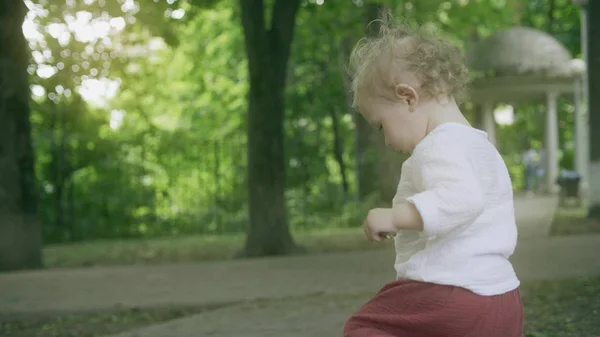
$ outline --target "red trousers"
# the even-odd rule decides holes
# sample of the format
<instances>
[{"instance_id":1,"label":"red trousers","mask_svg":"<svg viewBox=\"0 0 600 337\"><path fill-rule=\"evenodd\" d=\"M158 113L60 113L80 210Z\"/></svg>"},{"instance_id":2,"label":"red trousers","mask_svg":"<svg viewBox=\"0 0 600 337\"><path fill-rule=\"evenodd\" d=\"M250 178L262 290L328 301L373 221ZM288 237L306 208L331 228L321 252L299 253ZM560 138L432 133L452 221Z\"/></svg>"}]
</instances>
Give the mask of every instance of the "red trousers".
<instances>
[{"instance_id":1,"label":"red trousers","mask_svg":"<svg viewBox=\"0 0 600 337\"><path fill-rule=\"evenodd\" d=\"M387 284L370 300L348 319L344 327L344 337L522 337L523 325L523 307L518 289L497 296L481 296L463 288L406 280L401 280Z\"/></svg>"}]
</instances>

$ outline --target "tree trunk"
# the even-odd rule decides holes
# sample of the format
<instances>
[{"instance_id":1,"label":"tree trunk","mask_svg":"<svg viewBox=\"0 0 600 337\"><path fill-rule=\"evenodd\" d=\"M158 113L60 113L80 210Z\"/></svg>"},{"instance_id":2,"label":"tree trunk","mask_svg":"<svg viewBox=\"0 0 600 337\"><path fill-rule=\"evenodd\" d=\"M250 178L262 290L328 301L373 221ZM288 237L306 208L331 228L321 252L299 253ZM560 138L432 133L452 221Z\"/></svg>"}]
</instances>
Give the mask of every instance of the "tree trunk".
<instances>
[{"instance_id":1,"label":"tree trunk","mask_svg":"<svg viewBox=\"0 0 600 337\"><path fill-rule=\"evenodd\" d=\"M380 181L372 178L377 174L378 170L379 149L384 141L380 133L367 122L360 113L355 111L353 114L356 132L356 158L357 162L358 196L359 200L362 200L368 196L378 192L380 188Z\"/></svg>"},{"instance_id":2,"label":"tree trunk","mask_svg":"<svg viewBox=\"0 0 600 337\"><path fill-rule=\"evenodd\" d=\"M72 241L80 241L84 240L84 234L81 227L76 226L76 222L74 213L75 211L75 200L74 196L75 190L75 183L73 177L72 173L67 181L66 200L66 206L67 222L71 228L72 236Z\"/></svg>"},{"instance_id":3,"label":"tree trunk","mask_svg":"<svg viewBox=\"0 0 600 337\"><path fill-rule=\"evenodd\" d=\"M53 151L53 163L55 171L54 188L54 203L56 217L54 227L66 236L66 242L72 242L72 235L71 228L66 224L64 215L65 211L64 204L64 192L65 182L63 174L64 172L64 161L65 157L64 152L65 145L63 136L61 136L61 142ZM60 132L64 135L65 131L62 125Z\"/></svg>"},{"instance_id":4,"label":"tree trunk","mask_svg":"<svg viewBox=\"0 0 600 337\"><path fill-rule=\"evenodd\" d=\"M397 191L397 187L400 179L402 166L404 162L409 156L409 155L396 152L390 148L384 147L380 150L380 161L379 165L380 183L380 195L384 204L390 205Z\"/></svg>"},{"instance_id":5,"label":"tree trunk","mask_svg":"<svg viewBox=\"0 0 600 337\"><path fill-rule=\"evenodd\" d=\"M360 132L359 131L359 123L362 123L357 119L361 118L360 114L355 109L351 109L352 116L355 127L355 140L354 144L355 164L355 168L357 180L356 200L361 200L361 191L365 188L361 186L361 181L365 181L361 178L362 166L361 155L362 145L359 139ZM347 37L341 41L340 50L341 64L344 64L349 57L351 50L351 39ZM348 107L351 107L353 97L350 89L351 85L351 79L348 73L344 71L343 78L343 82L346 89L346 96Z\"/></svg>"},{"instance_id":6,"label":"tree trunk","mask_svg":"<svg viewBox=\"0 0 600 337\"><path fill-rule=\"evenodd\" d=\"M359 198L361 199L373 194L377 195L386 203L390 203L396 192L402 165L407 156L398 153L386 147L383 135L366 121L360 114L355 114L356 135L357 149ZM368 27L366 32L368 36L376 36L379 31L379 26L376 22L370 25L368 24L380 17L380 13L385 9L385 4L367 3L365 6L365 25ZM378 176L379 179L373 178Z\"/></svg>"},{"instance_id":7,"label":"tree trunk","mask_svg":"<svg viewBox=\"0 0 600 337\"><path fill-rule=\"evenodd\" d=\"M372 126L356 111L354 117L356 132L356 153L357 167L358 189L358 196L360 200L375 193L380 193L383 181L373 178L380 173L380 157L382 153L384 145L384 141L381 133ZM379 14L383 8L382 4L367 3L365 6L364 19L365 26L368 27L367 32L367 36L374 36L378 33L379 25L374 23L372 26L366 26L371 22L379 18Z\"/></svg>"},{"instance_id":8,"label":"tree trunk","mask_svg":"<svg viewBox=\"0 0 600 337\"><path fill-rule=\"evenodd\" d=\"M284 118L284 91L286 80L286 73L294 30L296 14L299 6L299 0L276 0L273 6L271 26L268 30L265 24L264 5L262 0L240 0L242 21L244 32L250 79L248 118L248 157L247 164L249 196L249 225L245 247L241 255L251 256L281 255L300 251L292 239L287 221L285 197L285 169L283 116Z\"/></svg>"},{"instance_id":9,"label":"tree trunk","mask_svg":"<svg viewBox=\"0 0 600 337\"><path fill-rule=\"evenodd\" d=\"M0 0L0 271L36 268L42 267L41 246L41 230L36 218L37 198L34 173L34 156L31 141L29 100L30 96L27 68L30 55L22 30L22 23L27 9L21 0Z\"/></svg>"},{"instance_id":10,"label":"tree trunk","mask_svg":"<svg viewBox=\"0 0 600 337\"><path fill-rule=\"evenodd\" d=\"M474 104L473 107L473 126L478 129L482 130L484 129L483 120L483 109L481 104Z\"/></svg>"},{"instance_id":11,"label":"tree trunk","mask_svg":"<svg viewBox=\"0 0 600 337\"><path fill-rule=\"evenodd\" d=\"M600 92L600 45L594 37L600 35L600 2L596 0L592 1L588 1L587 16L587 40L582 43L587 43L588 63L588 86L589 98L588 98L590 150L590 196L589 217L600 220L600 95L596 94Z\"/></svg>"},{"instance_id":12,"label":"tree trunk","mask_svg":"<svg viewBox=\"0 0 600 337\"><path fill-rule=\"evenodd\" d=\"M347 175L347 166L345 162L343 154L344 150L343 145L343 139L340 133L340 126L337 106L331 106L331 104L327 104L326 108L329 112L330 117L332 121L331 129L333 134L333 148L332 148L334 157L339 167L342 181L343 196L345 201L347 200L349 193L349 183ZM319 69L322 74L322 78L323 84L327 82L329 74L328 65L322 62L319 65Z\"/></svg>"},{"instance_id":13,"label":"tree trunk","mask_svg":"<svg viewBox=\"0 0 600 337\"><path fill-rule=\"evenodd\" d=\"M512 24L515 26L519 26L521 25L522 9L522 3L516 1L512 3L512 4L514 12L513 13L513 17Z\"/></svg>"},{"instance_id":14,"label":"tree trunk","mask_svg":"<svg viewBox=\"0 0 600 337\"><path fill-rule=\"evenodd\" d=\"M554 30L555 13L556 7L555 0L549 0L547 16L547 27L546 29L547 33L552 34Z\"/></svg>"},{"instance_id":15,"label":"tree trunk","mask_svg":"<svg viewBox=\"0 0 600 337\"><path fill-rule=\"evenodd\" d=\"M343 156L343 140L340 134L339 127L339 121L337 109L334 107L329 107L329 111L332 122L332 126L331 124L334 139L333 144L333 151L335 159L338 163L342 180L342 185L344 197L344 200L346 200L349 193L349 185L347 177L347 170L345 162Z\"/></svg>"}]
</instances>

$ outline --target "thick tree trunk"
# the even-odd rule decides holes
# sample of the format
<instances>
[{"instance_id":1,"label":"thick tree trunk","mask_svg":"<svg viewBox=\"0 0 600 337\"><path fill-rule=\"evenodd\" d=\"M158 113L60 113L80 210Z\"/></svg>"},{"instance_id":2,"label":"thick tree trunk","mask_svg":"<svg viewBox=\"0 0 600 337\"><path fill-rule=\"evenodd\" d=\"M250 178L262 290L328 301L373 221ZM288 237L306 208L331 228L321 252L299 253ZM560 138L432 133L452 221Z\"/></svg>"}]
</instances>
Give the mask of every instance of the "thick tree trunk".
<instances>
[{"instance_id":1,"label":"thick tree trunk","mask_svg":"<svg viewBox=\"0 0 600 337\"><path fill-rule=\"evenodd\" d=\"M379 170L381 179L380 184L380 196L385 204L391 205L392 200L396 193L399 180L400 180L402 166L404 162L408 157L408 155L396 152L390 148L384 147L380 152L381 160L380 158Z\"/></svg>"},{"instance_id":2,"label":"thick tree trunk","mask_svg":"<svg viewBox=\"0 0 600 337\"><path fill-rule=\"evenodd\" d=\"M41 230L36 218L37 198L34 173L34 159L31 141L29 100L30 96L27 68L29 58L28 47L22 31L22 25L26 9L24 3L19 0L0 0L0 270L14 270L42 267L41 248Z\"/></svg>"},{"instance_id":3,"label":"thick tree trunk","mask_svg":"<svg viewBox=\"0 0 600 337\"><path fill-rule=\"evenodd\" d=\"M588 63L588 86L589 98L588 98L590 150L590 196L589 217L600 220L600 94L600 59L600 45L597 41L597 37L600 33L600 1L595 0L593 1L588 1L587 16L587 40L582 43L587 43Z\"/></svg>"},{"instance_id":4,"label":"thick tree trunk","mask_svg":"<svg viewBox=\"0 0 600 337\"><path fill-rule=\"evenodd\" d=\"M329 115L332 121L331 129L333 134L333 148L332 148L334 157L339 167L342 181L343 196L346 201L349 194L349 183L347 175L347 165L344 159L343 152L344 154L343 139L340 133L340 127L338 107L328 104L326 107L329 113ZM326 83L330 74L326 63L321 62L318 67L322 73L322 81ZM332 55L333 58L335 55Z\"/></svg>"},{"instance_id":5,"label":"thick tree trunk","mask_svg":"<svg viewBox=\"0 0 600 337\"><path fill-rule=\"evenodd\" d=\"M357 167L358 189L358 195L361 200L370 195L381 192L382 185L382 181L374 178L380 173L380 161L384 145L384 140L380 132L367 122L360 113L355 112L354 116L354 120L356 131L356 153ZM364 19L365 26L379 17L379 13L383 8L382 4L367 3L365 6ZM377 24L373 24L367 28L367 35L373 36L377 34L379 28Z\"/></svg>"},{"instance_id":6,"label":"thick tree trunk","mask_svg":"<svg viewBox=\"0 0 600 337\"><path fill-rule=\"evenodd\" d=\"M368 182L363 172L370 170L365 167L362 159L365 152L366 142L364 138L365 134L366 121L364 119L356 109L352 109L352 115L355 128L355 141L354 146L356 179L357 183L357 189L356 194L357 200L362 199L367 194L362 192L371 188L364 185ZM342 41L340 48L341 52L342 64L349 58L352 47L350 38L348 37ZM353 99L352 94L350 89L351 85L351 79L348 73L344 73L343 79L347 94L346 96L348 105L350 107Z\"/></svg>"},{"instance_id":7,"label":"thick tree trunk","mask_svg":"<svg viewBox=\"0 0 600 337\"><path fill-rule=\"evenodd\" d=\"M555 0L549 0L548 6L547 19L547 26L546 31L550 34L552 34L554 30L555 13L556 7Z\"/></svg>"},{"instance_id":8,"label":"thick tree trunk","mask_svg":"<svg viewBox=\"0 0 600 337\"><path fill-rule=\"evenodd\" d=\"M285 169L283 121L284 113L284 93L287 66L290 52L299 0L276 0L273 9L271 28L266 30L263 0L240 0L242 21L249 67L250 81L248 118L248 166L249 216L250 220L245 248L241 255L250 256L281 255L299 251L291 236L287 220L285 197Z\"/></svg>"},{"instance_id":9,"label":"thick tree trunk","mask_svg":"<svg viewBox=\"0 0 600 337\"><path fill-rule=\"evenodd\" d=\"M334 139L333 146L333 151L335 159L338 163L342 180L342 186L344 195L344 199L346 199L349 193L349 184L347 176L347 169L345 161L343 155L343 140L340 134L339 127L339 120L338 116L337 109L333 107L329 107L330 116L332 119L332 130Z\"/></svg>"},{"instance_id":10,"label":"thick tree trunk","mask_svg":"<svg viewBox=\"0 0 600 337\"><path fill-rule=\"evenodd\" d=\"M360 114L356 114L355 117L357 150L359 198L363 198L374 194L379 196L383 202L390 203L396 192L402 165L407 156L399 154L392 150L386 147L383 135L366 121ZM385 4L367 3L365 6L365 26L380 17L380 13L385 9ZM374 36L378 34L380 28L378 24L374 23L367 27L367 35Z\"/></svg>"},{"instance_id":11,"label":"thick tree trunk","mask_svg":"<svg viewBox=\"0 0 600 337\"><path fill-rule=\"evenodd\" d=\"M368 196L378 192L380 189L380 181L374 178L378 173L379 150L384 140L380 133L367 122L360 113L355 111L353 115L354 119L356 136L356 157L357 163L358 197L360 201Z\"/></svg>"}]
</instances>

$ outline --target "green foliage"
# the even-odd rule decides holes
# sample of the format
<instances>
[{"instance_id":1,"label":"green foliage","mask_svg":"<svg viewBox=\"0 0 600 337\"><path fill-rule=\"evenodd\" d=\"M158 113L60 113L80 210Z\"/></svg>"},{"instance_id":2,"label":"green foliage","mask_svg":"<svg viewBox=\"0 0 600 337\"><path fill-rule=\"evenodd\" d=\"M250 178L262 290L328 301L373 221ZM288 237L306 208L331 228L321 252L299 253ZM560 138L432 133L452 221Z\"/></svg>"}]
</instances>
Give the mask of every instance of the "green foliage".
<instances>
[{"instance_id":1,"label":"green foliage","mask_svg":"<svg viewBox=\"0 0 600 337\"><path fill-rule=\"evenodd\" d=\"M246 98L248 75L237 1L156 0L152 2L113 0L49 2L41 0L30 4L29 26L37 26L37 34L29 36L32 52L33 128L45 239L46 243L107 238L148 237L169 235L242 233L247 221L246 147ZM304 1L300 7L287 80L285 123L286 195L290 223L293 231L309 231L322 228L359 226L366 211L377 200L356 201L356 180L354 112L348 106L349 94L345 84L345 62L349 50L364 32L365 1ZM515 0L492 1L466 0L443 1L387 1L402 21L412 24L427 22L436 26L441 33L467 48L475 35L481 38L516 22L552 32L577 56L579 52L579 16L570 0L555 0L551 20L546 0L523 3ZM543 108L535 104L515 105L516 123L498 129L500 147L518 189L522 182L521 154L527 140L543 141ZM559 104L561 144L564 153L561 165L567 168L572 164L573 106L567 99ZM105 83L114 86L115 95L100 100L92 93L106 89L97 86L85 91L85 87ZM96 31L107 31L99 36L83 34L90 31L85 25L75 26L76 21L96 23ZM471 105L465 105L466 114L472 114Z\"/></svg>"}]
</instances>

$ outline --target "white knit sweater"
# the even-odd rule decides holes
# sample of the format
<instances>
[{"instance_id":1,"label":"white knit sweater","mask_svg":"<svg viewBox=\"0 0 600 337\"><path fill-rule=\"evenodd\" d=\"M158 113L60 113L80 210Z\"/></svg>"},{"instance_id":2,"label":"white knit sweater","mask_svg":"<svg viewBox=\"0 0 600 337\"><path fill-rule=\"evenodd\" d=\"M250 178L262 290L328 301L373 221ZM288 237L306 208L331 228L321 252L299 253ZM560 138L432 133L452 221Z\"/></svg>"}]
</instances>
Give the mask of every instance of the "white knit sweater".
<instances>
[{"instance_id":1,"label":"white knit sweater","mask_svg":"<svg viewBox=\"0 0 600 337\"><path fill-rule=\"evenodd\" d=\"M462 287L481 295L497 295L518 288L519 281L508 258L512 255L516 246L517 236L511 180L505 163L496 149L489 141L485 132L461 124L447 123L434 128L417 146L408 160L403 164L401 177L393 204L409 201L414 204L423 218L424 228L422 232L401 231L395 237L396 258L395 267L398 279L408 279Z\"/></svg>"}]
</instances>

